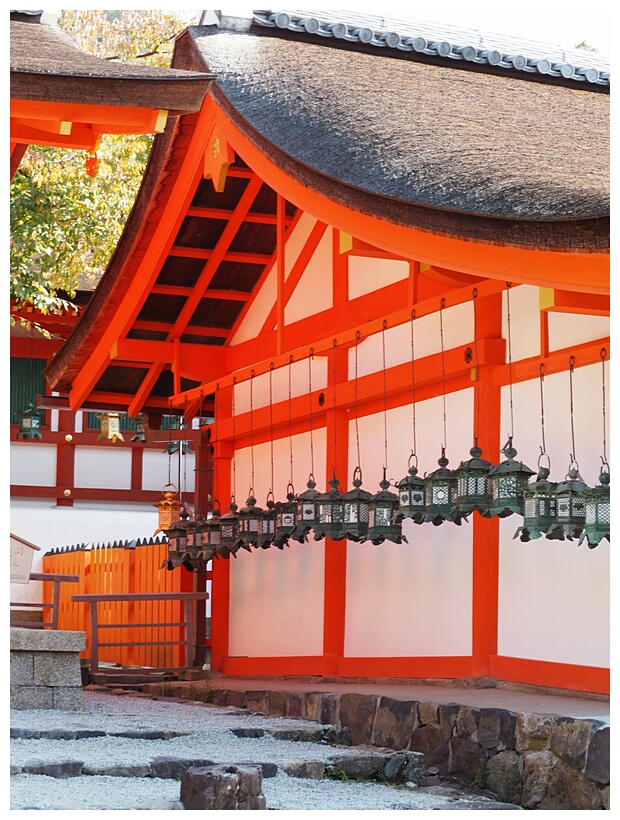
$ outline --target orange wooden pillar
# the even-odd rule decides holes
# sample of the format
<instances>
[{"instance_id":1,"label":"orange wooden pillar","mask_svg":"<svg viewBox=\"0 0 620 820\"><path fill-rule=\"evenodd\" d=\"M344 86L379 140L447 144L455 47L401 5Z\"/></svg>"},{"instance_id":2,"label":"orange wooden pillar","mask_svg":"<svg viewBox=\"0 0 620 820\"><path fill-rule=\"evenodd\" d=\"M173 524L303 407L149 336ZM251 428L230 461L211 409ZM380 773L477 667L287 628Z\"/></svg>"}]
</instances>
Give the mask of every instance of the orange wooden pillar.
<instances>
[{"instance_id":1,"label":"orange wooden pillar","mask_svg":"<svg viewBox=\"0 0 620 820\"><path fill-rule=\"evenodd\" d=\"M484 518L475 512L472 519L473 531L472 614L472 676L490 675L491 656L497 655L499 563L499 518ZM474 390L474 432L478 431L479 439L478 443L483 451L483 457L495 464L500 460L501 432L500 428L501 388L492 382L492 365L505 362L505 343L502 337L502 293L474 300L480 358L485 362L479 368L479 377ZM471 375L475 379L475 367ZM481 423L478 430L478 417Z\"/></svg>"},{"instance_id":2,"label":"orange wooden pillar","mask_svg":"<svg viewBox=\"0 0 620 820\"><path fill-rule=\"evenodd\" d=\"M324 613L323 675L333 676L338 674L340 661L344 654L346 599L346 576L347 540L335 541L325 538ZM334 468L340 483L340 490L345 493L348 488L348 413L345 409L327 411L327 421L326 482L331 478ZM348 380L348 349L334 347L329 357L328 366L328 385L335 390L337 395L338 385Z\"/></svg>"},{"instance_id":3,"label":"orange wooden pillar","mask_svg":"<svg viewBox=\"0 0 620 820\"><path fill-rule=\"evenodd\" d=\"M224 659L228 657L229 645L230 594L230 560L214 558L212 562L211 613L211 669L223 672ZM214 499L219 501L222 514L227 513L231 492L231 461L235 445L219 441L217 432L219 423L231 417L232 413L233 386L216 391L215 404L214 447Z\"/></svg>"}]
</instances>

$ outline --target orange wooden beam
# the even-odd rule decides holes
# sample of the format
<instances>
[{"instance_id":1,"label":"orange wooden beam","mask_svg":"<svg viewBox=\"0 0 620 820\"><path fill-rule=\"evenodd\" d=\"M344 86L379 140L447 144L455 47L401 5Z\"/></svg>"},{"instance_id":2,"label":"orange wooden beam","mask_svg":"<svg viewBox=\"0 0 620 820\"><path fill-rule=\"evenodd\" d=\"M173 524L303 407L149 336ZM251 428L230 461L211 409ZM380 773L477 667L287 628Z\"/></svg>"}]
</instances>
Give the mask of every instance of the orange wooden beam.
<instances>
[{"instance_id":1,"label":"orange wooden beam","mask_svg":"<svg viewBox=\"0 0 620 820\"><path fill-rule=\"evenodd\" d=\"M101 133L90 127L76 125L71 129L71 133L67 135L39 129L16 121L11 121L11 140L17 143L28 145L32 144L71 149L84 150L94 152Z\"/></svg>"},{"instance_id":2,"label":"orange wooden beam","mask_svg":"<svg viewBox=\"0 0 620 820\"><path fill-rule=\"evenodd\" d=\"M201 298L217 299L227 301L240 301L245 302L250 298L250 293L245 291L216 289L207 288ZM193 288L188 286L181 286L162 284L157 284L152 287L151 292L153 294L174 295L186 297L192 293Z\"/></svg>"},{"instance_id":3,"label":"orange wooden beam","mask_svg":"<svg viewBox=\"0 0 620 820\"><path fill-rule=\"evenodd\" d=\"M546 288L540 288L540 310L544 311L586 315L605 316L610 316L610 296L585 293L577 293L558 289Z\"/></svg>"},{"instance_id":4,"label":"orange wooden beam","mask_svg":"<svg viewBox=\"0 0 620 820\"><path fill-rule=\"evenodd\" d=\"M250 264L257 264L264 265L271 261L271 256L267 254L263 254L247 252L226 252L218 261L226 261ZM171 249L169 255L178 257L211 260L216 250L175 245Z\"/></svg>"},{"instance_id":5,"label":"orange wooden beam","mask_svg":"<svg viewBox=\"0 0 620 820\"><path fill-rule=\"evenodd\" d=\"M317 356L330 352L335 338L339 347L355 344L358 328L360 333L360 341L382 331L384 319L380 318L355 326L352 321L348 329L320 338L315 338L281 355L273 355L260 359L256 357L250 366L237 368L223 379L218 380L220 388L232 384L233 379L239 382L249 379L253 370L255 376L269 372L272 364L276 368L287 364L291 355L294 361L307 359L312 349ZM446 308L472 300L472 288L466 287L418 303L414 306L417 318L437 312L443 298ZM411 321L411 307L406 307L390 313L385 316L388 328ZM487 280L476 287L480 298L505 290L505 284L492 280ZM361 320L355 304L363 300L376 307L377 294L373 293L349 303L353 314L358 313L357 320ZM206 395L216 390L216 383L208 383L187 393L191 399L202 389ZM183 405L183 397L171 396L170 401L172 406ZM260 340L256 339L246 343L250 349L256 352ZM235 356L236 348L229 348L228 356ZM406 292L408 288L408 282L395 283L404 287ZM317 324L317 317L309 317L313 326ZM229 372L231 361L229 357L228 362Z\"/></svg>"},{"instance_id":6,"label":"orange wooden beam","mask_svg":"<svg viewBox=\"0 0 620 820\"><path fill-rule=\"evenodd\" d=\"M482 243L467 239L443 236L380 220L369 214L355 211L294 179L265 155L218 107L216 113L218 125L236 152L271 187L298 207L335 227L377 247L402 257L480 277L590 293L609 294L609 253L601 252L588 253L532 249Z\"/></svg>"},{"instance_id":7,"label":"orange wooden beam","mask_svg":"<svg viewBox=\"0 0 620 820\"><path fill-rule=\"evenodd\" d=\"M114 342L125 335L137 317L146 296L150 291L169 252L201 177L205 144L213 118L212 107L203 104L185 156L185 160L166 203L156 234L150 241L123 301L123 309L113 317L87 362L74 381L70 396L72 409L78 409L88 395L107 366L110 350Z\"/></svg>"},{"instance_id":8,"label":"orange wooden beam","mask_svg":"<svg viewBox=\"0 0 620 820\"><path fill-rule=\"evenodd\" d=\"M191 206L187 212L187 217L194 217L223 220L226 221L233 215L234 211L223 209L195 206ZM276 225L277 221L277 214L257 213L249 212L243 222L254 223ZM285 223L292 224L293 217L285 216ZM231 169L229 169L227 176L231 176Z\"/></svg>"},{"instance_id":9,"label":"orange wooden beam","mask_svg":"<svg viewBox=\"0 0 620 820\"><path fill-rule=\"evenodd\" d=\"M96 130L102 133L116 133L115 127L123 127L123 133L154 133L163 131L167 121L167 111L159 109L134 107L120 105L116 106L62 102L54 102L11 99L10 106L11 117L22 119L54 122L67 121L77 124L86 124L102 126Z\"/></svg>"},{"instance_id":10,"label":"orange wooden beam","mask_svg":"<svg viewBox=\"0 0 620 820\"><path fill-rule=\"evenodd\" d=\"M289 272L288 278L284 279L284 272L282 268L281 296L276 301L263 325L259 335L273 330L277 323L282 333L284 328L284 311L308 264L327 228L325 224L317 221ZM281 316L278 315L278 306L280 302ZM277 280L280 281L280 275Z\"/></svg>"},{"instance_id":11,"label":"orange wooden beam","mask_svg":"<svg viewBox=\"0 0 620 820\"><path fill-rule=\"evenodd\" d=\"M193 325L188 325L185 329L185 334L192 335L214 337L226 339L230 332L227 328ZM168 333L172 327L172 323L167 323L156 321L136 320L131 329L162 332Z\"/></svg>"}]
</instances>

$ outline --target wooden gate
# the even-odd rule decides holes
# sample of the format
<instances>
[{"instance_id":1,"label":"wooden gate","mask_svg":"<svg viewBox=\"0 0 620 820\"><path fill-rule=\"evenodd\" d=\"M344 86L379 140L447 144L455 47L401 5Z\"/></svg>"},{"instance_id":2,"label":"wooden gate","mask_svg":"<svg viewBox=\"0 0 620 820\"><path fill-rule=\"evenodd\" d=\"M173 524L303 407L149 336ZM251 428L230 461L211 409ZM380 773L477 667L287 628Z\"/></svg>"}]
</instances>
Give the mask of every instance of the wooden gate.
<instances>
[{"instance_id":1,"label":"wooden gate","mask_svg":"<svg viewBox=\"0 0 620 820\"><path fill-rule=\"evenodd\" d=\"M73 595L117 595L203 592L212 573L192 573L181 567L171 571L161 566L167 557L167 540L163 537L102 545L80 545L55 549L43 556L43 571L79 575L79 582L61 590L58 615L60 629L85 631L86 635L86 648L81 657L90 658L92 650L91 633L88 605L82 601L71 600ZM99 625L111 624L104 639L110 643L130 645L105 648L100 646L99 660L129 666L141 666L159 668L174 668L203 663L211 640L206 638L204 601L193 602L193 620L196 639L196 655L185 664L184 604L182 600L151 600L107 600L98 604ZM51 600L52 590L50 583L44 583L44 602ZM131 645L152 643L160 645Z\"/></svg>"}]
</instances>

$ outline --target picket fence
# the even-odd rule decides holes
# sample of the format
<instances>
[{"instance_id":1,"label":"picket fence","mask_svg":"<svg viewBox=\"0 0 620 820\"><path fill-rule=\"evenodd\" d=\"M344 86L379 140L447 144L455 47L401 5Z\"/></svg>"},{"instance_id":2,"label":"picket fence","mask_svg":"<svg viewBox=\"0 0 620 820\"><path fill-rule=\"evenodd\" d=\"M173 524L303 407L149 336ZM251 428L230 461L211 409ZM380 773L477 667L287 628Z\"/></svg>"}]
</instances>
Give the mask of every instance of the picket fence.
<instances>
[{"instance_id":1,"label":"picket fence","mask_svg":"<svg viewBox=\"0 0 620 820\"><path fill-rule=\"evenodd\" d=\"M84 631L86 635L86 648L81 657L90 658L91 642L88 604L71 601L74 594L96 594L194 592L195 575L182 567L170 571L161 565L167 557L167 540L163 537L99 545L75 545L54 549L43 556L43 572L77 574L80 582L61 585L59 612L59 629ZM103 602L98 604L99 624L153 624L153 626L113 627L100 630L100 640L111 643L162 641L179 641L179 645L106 647L100 644L99 657L100 661L132 666L169 668L185 666L184 631L182 626L163 626L159 624L182 623L184 619L183 603L179 601L132 601L128 602ZM43 598L45 603L51 601L52 583L43 582Z\"/></svg>"}]
</instances>

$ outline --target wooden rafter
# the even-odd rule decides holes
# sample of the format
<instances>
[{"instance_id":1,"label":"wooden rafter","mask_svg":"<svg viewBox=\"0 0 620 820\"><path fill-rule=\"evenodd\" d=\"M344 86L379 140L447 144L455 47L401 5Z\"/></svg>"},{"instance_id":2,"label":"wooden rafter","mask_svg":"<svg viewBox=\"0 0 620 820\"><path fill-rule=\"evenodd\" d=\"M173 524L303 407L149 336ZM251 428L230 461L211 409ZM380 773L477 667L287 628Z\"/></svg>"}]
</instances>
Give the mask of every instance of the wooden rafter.
<instances>
[{"instance_id":1,"label":"wooden rafter","mask_svg":"<svg viewBox=\"0 0 620 820\"><path fill-rule=\"evenodd\" d=\"M188 325L185 329L184 333L192 335L213 337L220 338L227 338L230 331L227 328L192 325ZM168 333L171 329L173 323L168 323L157 321L138 320L133 324L132 329L145 331L160 332L164 332Z\"/></svg>"},{"instance_id":2,"label":"wooden rafter","mask_svg":"<svg viewBox=\"0 0 620 820\"><path fill-rule=\"evenodd\" d=\"M240 301L245 302L250 298L250 293L245 291L216 289L207 288L203 294L203 298L214 299L228 301ZM188 297L193 290L192 286L182 286L163 284L157 284L152 287L151 292L153 294L171 295Z\"/></svg>"},{"instance_id":3,"label":"wooden rafter","mask_svg":"<svg viewBox=\"0 0 620 820\"><path fill-rule=\"evenodd\" d=\"M167 336L168 341L178 338L185 332L189 322L205 291L227 253L231 244L235 237L239 228L263 184L260 178L253 176L249 181L238 203L232 216L221 235L194 287L192 294L188 297L185 303ZM164 365L156 363L151 366L129 407L130 414L135 416L145 402Z\"/></svg>"},{"instance_id":4,"label":"wooden rafter","mask_svg":"<svg viewBox=\"0 0 620 820\"><path fill-rule=\"evenodd\" d=\"M223 220L227 220L232 216L233 211L224 209L195 206L188 208L187 217L193 217ZM243 222L275 225L277 222L277 214L257 213L248 212ZM286 217L285 221L290 224L293 221L293 217Z\"/></svg>"},{"instance_id":5,"label":"wooden rafter","mask_svg":"<svg viewBox=\"0 0 620 820\"><path fill-rule=\"evenodd\" d=\"M265 265L270 261L271 256L267 254L262 254L247 252L228 252L222 255L219 261L223 261L240 263ZM208 260L212 258L216 249L208 249L175 245L170 250L170 256Z\"/></svg>"}]
</instances>

